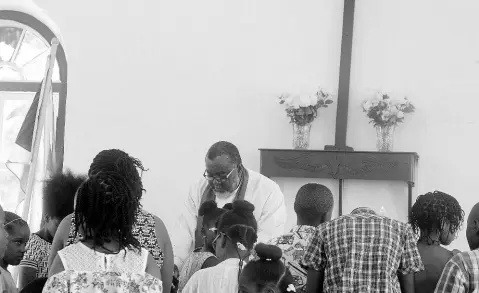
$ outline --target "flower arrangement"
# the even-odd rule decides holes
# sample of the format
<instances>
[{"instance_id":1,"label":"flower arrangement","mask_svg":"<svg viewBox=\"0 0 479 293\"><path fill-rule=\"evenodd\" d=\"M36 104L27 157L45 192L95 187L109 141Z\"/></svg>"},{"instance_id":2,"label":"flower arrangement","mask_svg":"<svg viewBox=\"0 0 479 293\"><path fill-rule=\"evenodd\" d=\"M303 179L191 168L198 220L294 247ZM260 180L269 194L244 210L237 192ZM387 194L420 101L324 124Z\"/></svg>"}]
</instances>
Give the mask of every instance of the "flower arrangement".
<instances>
[{"instance_id":1,"label":"flower arrangement","mask_svg":"<svg viewBox=\"0 0 479 293\"><path fill-rule=\"evenodd\" d=\"M284 104L286 107L286 111L287 115L290 119L290 123L296 124L302 126L310 123L314 121L317 116L319 108L326 108L334 101L330 98L331 94L320 88L316 92L314 95L296 95L284 94L279 97L279 104Z\"/></svg>"},{"instance_id":2,"label":"flower arrangement","mask_svg":"<svg viewBox=\"0 0 479 293\"><path fill-rule=\"evenodd\" d=\"M363 112L367 113L367 116L371 119L370 123L374 124L374 126L395 126L399 123L403 122L404 118L404 114L410 113L414 112L415 108L413 104L405 97L402 101L392 100L389 94L381 92L378 92L375 98L367 100L362 103Z\"/></svg>"}]
</instances>

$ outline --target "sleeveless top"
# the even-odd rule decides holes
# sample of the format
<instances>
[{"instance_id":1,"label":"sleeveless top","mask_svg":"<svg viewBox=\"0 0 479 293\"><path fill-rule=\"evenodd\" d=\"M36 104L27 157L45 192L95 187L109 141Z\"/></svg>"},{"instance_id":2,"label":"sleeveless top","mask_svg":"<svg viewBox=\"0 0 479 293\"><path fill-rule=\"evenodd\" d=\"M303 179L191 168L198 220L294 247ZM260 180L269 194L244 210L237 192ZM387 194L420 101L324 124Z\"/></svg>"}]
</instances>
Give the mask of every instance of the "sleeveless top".
<instances>
[{"instance_id":1,"label":"sleeveless top","mask_svg":"<svg viewBox=\"0 0 479 293\"><path fill-rule=\"evenodd\" d=\"M200 270L206 260L211 257L215 257L215 255L209 252L203 252L193 252L186 260L180 273L179 281L179 285L178 287L180 293L186 284L193 274Z\"/></svg>"},{"instance_id":2,"label":"sleeveless top","mask_svg":"<svg viewBox=\"0 0 479 293\"><path fill-rule=\"evenodd\" d=\"M162 268L164 259L164 254L159 246L155 228L156 227L155 220L153 215L141 209L138 215L137 214L136 223L133 229L133 236L139 241L141 246L146 249L151 253L157 264L160 269ZM81 236L78 232L75 238L75 213L72 214L70 229L68 238L66 246L76 243L80 240Z\"/></svg>"},{"instance_id":3,"label":"sleeveless top","mask_svg":"<svg viewBox=\"0 0 479 293\"><path fill-rule=\"evenodd\" d=\"M63 249L58 252L65 270L89 272L100 272L104 271L122 273L145 273L148 256L148 251L144 249L139 252L133 250L127 249L115 254L107 254L96 251L80 242L78 242Z\"/></svg>"}]
</instances>

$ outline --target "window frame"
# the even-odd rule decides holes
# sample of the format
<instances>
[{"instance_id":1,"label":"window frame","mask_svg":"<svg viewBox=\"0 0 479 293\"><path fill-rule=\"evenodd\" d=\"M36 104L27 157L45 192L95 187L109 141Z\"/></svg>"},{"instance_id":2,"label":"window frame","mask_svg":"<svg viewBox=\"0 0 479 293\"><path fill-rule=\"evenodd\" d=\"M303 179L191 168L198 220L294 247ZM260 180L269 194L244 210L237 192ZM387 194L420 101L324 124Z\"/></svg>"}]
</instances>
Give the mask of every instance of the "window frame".
<instances>
[{"instance_id":1,"label":"window frame","mask_svg":"<svg viewBox=\"0 0 479 293\"><path fill-rule=\"evenodd\" d=\"M60 82L52 82L52 90L54 93L58 93L59 98L58 102L58 113L56 125L55 155L58 161L56 167L58 168L53 172L61 172L63 168L64 154L65 123L66 115L67 80L67 64L65 52L61 42L57 48L56 59L58 65ZM49 27L34 17L26 13L10 10L0 10L0 20L12 21L29 27L51 44L52 39L57 37ZM20 81L0 81L0 92L37 92L42 82Z\"/></svg>"}]
</instances>

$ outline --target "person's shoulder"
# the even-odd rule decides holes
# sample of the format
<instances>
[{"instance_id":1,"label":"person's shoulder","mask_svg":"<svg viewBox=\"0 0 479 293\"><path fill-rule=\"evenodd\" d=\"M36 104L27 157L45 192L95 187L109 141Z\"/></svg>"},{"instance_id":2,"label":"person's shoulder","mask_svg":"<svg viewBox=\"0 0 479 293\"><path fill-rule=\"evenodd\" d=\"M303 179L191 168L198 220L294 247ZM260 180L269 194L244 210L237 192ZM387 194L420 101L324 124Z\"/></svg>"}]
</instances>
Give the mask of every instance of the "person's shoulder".
<instances>
[{"instance_id":1,"label":"person's shoulder","mask_svg":"<svg viewBox=\"0 0 479 293\"><path fill-rule=\"evenodd\" d=\"M469 268L478 267L479 265L479 250L474 250L472 251L468 251L456 253L457 254L453 255L449 261L458 264L463 264L466 269Z\"/></svg>"},{"instance_id":2,"label":"person's shoulder","mask_svg":"<svg viewBox=\"0 0 479 293\"><path fill-rule=\"evenodd\" d=\"M277 190L281 190L279 186L276 182L269 178L261 174L260 173L247 168L244 168L247 170L249 178L249 183L252 183L256 182L257 186L262 188L263 189Z\"/></svg>"},{"instance_id":3,"label":"person's shoulder","mask_svg":"<svg viewBox=\"0 0 479 293\"><path fill-rule=\"evenodd\" d=\"M202 176L195 180L190 184L190 189L203 189L207 187L208 185L208 181Z\"/></svg>"}]
</instances>

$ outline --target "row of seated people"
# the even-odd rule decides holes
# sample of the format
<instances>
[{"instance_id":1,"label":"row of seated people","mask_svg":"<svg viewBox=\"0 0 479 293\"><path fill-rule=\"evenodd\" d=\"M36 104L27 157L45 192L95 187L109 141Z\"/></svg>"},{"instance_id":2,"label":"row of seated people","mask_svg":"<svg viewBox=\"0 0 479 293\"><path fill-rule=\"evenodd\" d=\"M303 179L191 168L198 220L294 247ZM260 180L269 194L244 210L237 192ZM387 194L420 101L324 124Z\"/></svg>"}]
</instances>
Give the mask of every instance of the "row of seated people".
<instances>
[{"instance_id":1,"label":"row of seated people","mask_svg":"<svg viewBox=\"0 0 479 293\"><path fill-rule=\"evenodd\" d=\"M243 292L261 292L271 287L277 292L332 292L352 290L356 292L378 292L388 287L394 292L415 290L421 292L454 292L460 288L478 288L476 279L466 278L472 283L462 282L477 261L474 251L454 254L438 245L451 243L462 224L464 213L455 198L440 192L429 193L419 197L414 206L409 225L376 214L370 209L360 208L345 216L330 221L333 202L331 193L324 185L308 184L299 190L295 203L295 210L298 216L298 225L288 234L269 241L282 249L285 269L276 283L268 279L269 270L255 273L243 280L255 279L255 291L241 281L243 263L277 265L278 247L255 245L260 229L254 216L254 206L245 201L236 201L236 209L230 206L223 209L214 206L214 202L204 202L198 212L204 219L202 227L203 247L197 251L182 265L179 285L183 292L237 292L238 284ZM65 272L91 270L93 260L99 257L118 270L120 261L115 258L123 248L136 251L130 259L139 263L127 266L148 273L161 282L164 292L170 291L173 275L173 252L167 231L160 219L142 210L140 201L143 188L139 171L144 170L140 162L120 150L106 150L97 155L90 168L87 181L82 178L75 200L76 187L72 184L70 212L60 223L63 216L55 216L52 209L46 208L46 222L43 229L31 237L25 222L17 216L12 220L5 216L5 228L17 231L8 233L8 244L2 264L2 278L8 279L7 266L20 263L20 287L26 290L25 285L48 274L50 283L60 284L59 274L65 281ZM475 206L470 214L467 235L471 249L477 248L478 212ZM227 264L237 278L215 277L209 282L203 282L211 272L225 272ZM236 216L233 224L225 227L218 226L221 218L229 213ZM54 234L53 248L49 252L47 244L40 254L39 239L50 244ZM131 224L131 235L122 230L127 223ZM44 197L46 204L50 193L46 187ZM93 251L90 260L83 256ZM261 258L251 258L255 251ZM106 271L106 266L102 265L97 270ZM272 283L286 285L275 288ZM238 260L235 268L231 259ZM4 281L6 288L12 282ZM61 193L69 193L66 188ZM291 282L285 281L291 276ZM114 225L121 220L121 225Z\"/></svg>"}]
</instances>

